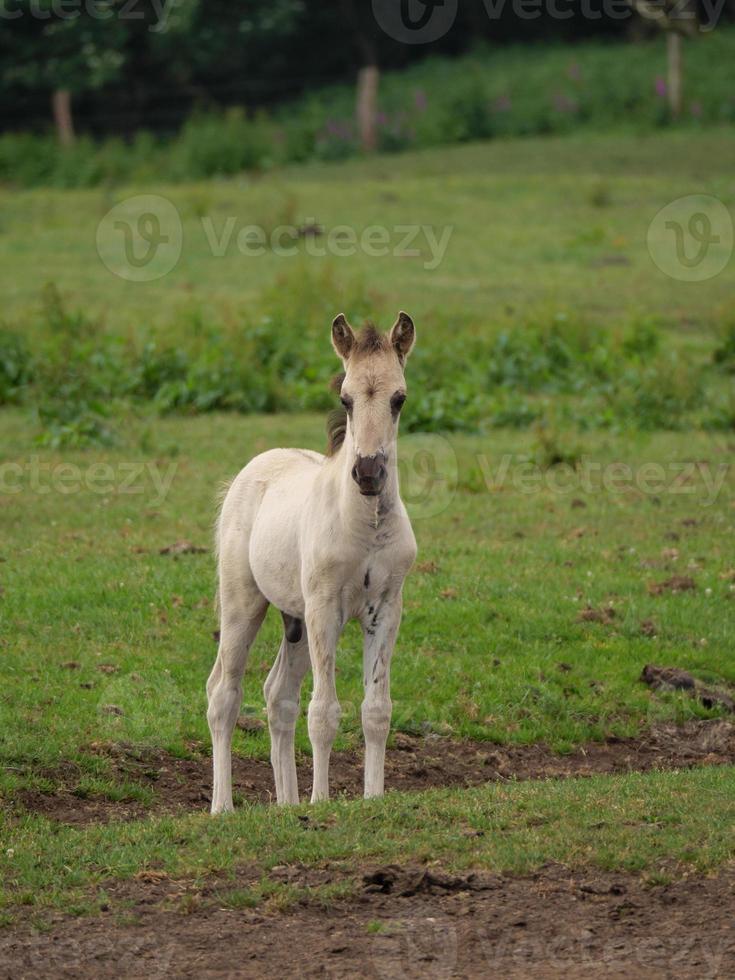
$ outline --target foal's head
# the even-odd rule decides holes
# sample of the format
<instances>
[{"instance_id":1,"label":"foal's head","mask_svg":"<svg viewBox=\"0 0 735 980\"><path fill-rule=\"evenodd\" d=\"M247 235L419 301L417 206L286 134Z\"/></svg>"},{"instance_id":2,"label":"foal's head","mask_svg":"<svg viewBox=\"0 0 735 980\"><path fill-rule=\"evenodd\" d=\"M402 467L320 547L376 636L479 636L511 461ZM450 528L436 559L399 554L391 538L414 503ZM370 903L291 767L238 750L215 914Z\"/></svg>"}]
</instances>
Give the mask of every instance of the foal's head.
<instances>
[{"instance_id":1,"label":"foal's head","mask_svg":"<svg viewBox=\"0 0 735 980\"><path fill-rule=\"evenodd\" d=\"M356 334L342 313L335 318L332 328L332 341L336 352L342 360L345 372L339 390L340 398L346 414L344 425L350 431L354 455L352 462L352 476L363 496L375 496L381 493L387 479L387 465L395 446L399 415L406 396L404 365L415 341L415 327L410 317L402 311L389 333L382 334L369 324ZM344 440L344 432L341 439L332 439L333 450Z\"/></svg>"}]
</instances>

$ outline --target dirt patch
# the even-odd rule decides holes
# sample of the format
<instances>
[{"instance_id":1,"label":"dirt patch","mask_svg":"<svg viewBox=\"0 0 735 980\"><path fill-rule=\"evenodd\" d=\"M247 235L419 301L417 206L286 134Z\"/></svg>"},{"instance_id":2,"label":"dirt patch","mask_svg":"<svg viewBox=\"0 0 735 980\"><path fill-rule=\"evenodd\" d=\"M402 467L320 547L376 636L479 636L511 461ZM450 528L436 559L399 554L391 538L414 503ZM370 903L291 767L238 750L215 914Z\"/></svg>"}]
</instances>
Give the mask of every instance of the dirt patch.
<instances>
[{"instance_id":1,"label":"dirt patch","mask_svg":"<svg viewBox=\"0 0 735 980\"><path fill-rule=\"evenodd\" d=\"M181 540L158 550L160 555L178 557L183 555L196 554L203 554L208 552L208 548L196 546L186 540Z\"/></svg>"},{"instance_id":2,"label":"dirt patch","mask_svg":"<svg viewBox=\"0 0 735 980\"><path fill-rule=\"evenodd\" d=\"M668 667L661 667L649 664L644 667L641 676L641 680L657 691L683 690L693 697L697 698L708 709L721 708L731 713L735 713L735 702L731 696L725 692L707 687L700 683L688 672L678 668Z\"/></svg>"},{"instance_id":3,"label":"dirt patch","mask_svg":"<svg viewBox=\"0 0 735 980\"><path fill-rule=\"evenodd\" d=\"M397 733L386 755L386 786L388 790L418 791L433 787L464 787L480 785L488 782L570 777L735 763L735 724L727 720L692 721L682 726L658 725L640 737L587 744L566 755L558 755L543 745L499 747L491 743L454 740L431 736L420 738ZM55 792L19 791L9 805L35 812L64 823L83 824L114 819L132 819L151 813L207 809L211 790L211 759L205 755L183 760L158 752L140 758L121 748L111 756L116 783L144 786L154 796L151 805L133 799L112 801L75 792L81 774L72 764L48 774L56 784ZM233 757L233 783L235 792L250 801L271 802L275 796L272 772L269 761ZM360 796L362 791L362 754L355 751L334 753L330 769L331 787L334 795ZM298 766L302 800L309 797L311 786L311 759L302 756Z\"/></svg>"},{"instance_id":4,"label":"dirt patch","mask_svg":"<svg viewBox=\"0 0 735 980\"><path fill-rule=\"evenodd\" d=\"M663 581L649 583L648 588L649 594L656 596L669 592L676 594L682 592L696 589L696 581L690 576L675 575Z\"/></svg>"},{"instance_id":5,"label":"dirt patch","mask_svg":"<svg viewBox=\"0 0 735 980\"><path fill-rule=\"evenodd\" d=\"M42 975L57 978L198 978L252 977L261 980L288 977L440 980L488 977L580 980L587 977L704 980L732 976L735 972L735 940L731 912L735 891L735 877L731 872L708 878L688 878L668 885L648 886L637 878L621 874L577 873L552 865L531 876L511 877L481 873L458 876L424 868L366 868L354 880L355 897L328 906L300 905L276 914L260 908L231 910L223 907L222 895L202 889L198 906L187 903L188 915L171 905L172 893L185 891L185 885L152 880L125 883L131 906L126 925L112 911L81 920L58 916L42 934L24 928L0 933L0 977L16 980ZM274 869L273 878L310 885L315 874L299 868ZM344 880L345 874L326 867L317 873L319 882Z\"/></svg>"},{"instance_id":6,"label":"dirt patch","mask_svg":"<svg viewBox=\"0 0 735 980\"><path fill-rule=\"evenodd\" d=\"M605 625L610 625L614 623L617 615L615 609L610 605L598 608L588 606L580 611L577 617L577 622L592 622L601 623Z\"/></svg>"}]
</instances>

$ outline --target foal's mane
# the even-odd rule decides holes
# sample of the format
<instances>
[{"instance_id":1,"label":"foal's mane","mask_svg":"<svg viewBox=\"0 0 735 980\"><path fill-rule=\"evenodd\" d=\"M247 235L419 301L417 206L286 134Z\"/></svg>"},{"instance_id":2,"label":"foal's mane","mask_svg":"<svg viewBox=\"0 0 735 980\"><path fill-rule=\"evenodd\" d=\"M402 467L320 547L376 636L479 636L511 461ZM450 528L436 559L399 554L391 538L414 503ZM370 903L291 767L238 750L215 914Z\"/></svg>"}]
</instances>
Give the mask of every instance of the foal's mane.
<instances>
[{"instance_id":1,"label":"foal's mane","mask_svg":"<svg viewBox=\"0 0 735 980\"><path fill-rule=\"evenodd\" d=\"M368 321L356 336L354 344L350 353L351 358L382 352L389 352L391 348L389 337L378 330L373 323ZM330 411L327 420L327 435L328 439L327 456L335 456L343 444L346 436L347 426L347 413L341 406ZM330 386L331 390L339 393L345 378L345 372L340 372L331 379Z\"/></svg>"},{"instance_id":2,"label":"foal's mane","mask_svg":"<svg viewBox=\"0 0 735 980\"><path fill-rule=\"evenodd\" d=\"M351 357L381 352L388 352L391 347L388 336L380 332L372 322L368 321L356 336L354 344L350 354Z\"/></svg>"},{"instance_id":3,"label":"foal's mane","mask_svg":"<svg viewBox=\"0 0 735 980\"><path fill-rule=\"evenodd\" d=\"M347 427L347 411L341 406L330 411L327 418L327 456L335 456L345 441ZM345 376L345 372L340 372L333 377L330 382L330 389L338 393L340 392Z\"/></svg>"}]
</instances>

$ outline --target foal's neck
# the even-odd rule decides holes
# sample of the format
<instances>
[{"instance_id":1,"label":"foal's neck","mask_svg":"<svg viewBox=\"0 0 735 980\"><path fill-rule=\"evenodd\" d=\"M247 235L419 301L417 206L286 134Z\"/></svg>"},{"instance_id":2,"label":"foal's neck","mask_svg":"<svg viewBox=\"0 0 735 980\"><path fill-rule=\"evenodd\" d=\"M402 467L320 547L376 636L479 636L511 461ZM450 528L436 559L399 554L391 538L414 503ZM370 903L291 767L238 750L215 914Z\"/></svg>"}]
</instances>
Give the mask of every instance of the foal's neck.
<instances>
[{"instance_id":1,"label":"foal's neck","mask_svg":"<svg viewBox=\"0 0 735 980\"><path fill-rule=\"evenodd\" d=\"M386 462L387 475L384 487L379 496L363 496L352 477L351 472L354 465L355 451L349 428L339 454L341 469L341 513L346 524L358 530L365 529L378 530L391 515L397 512L400 499L397 460L398 446L396 437L386 448L387 457Z\"/></svg>"}]
</instances>

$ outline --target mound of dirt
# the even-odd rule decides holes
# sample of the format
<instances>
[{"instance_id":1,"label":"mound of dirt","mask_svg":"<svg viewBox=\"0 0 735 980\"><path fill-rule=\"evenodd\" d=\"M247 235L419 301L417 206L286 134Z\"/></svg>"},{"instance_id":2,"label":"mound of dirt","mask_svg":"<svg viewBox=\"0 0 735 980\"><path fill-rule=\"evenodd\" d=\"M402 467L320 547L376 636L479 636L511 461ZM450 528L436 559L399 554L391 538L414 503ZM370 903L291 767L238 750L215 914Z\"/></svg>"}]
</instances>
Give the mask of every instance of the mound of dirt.
<instances>
[{"instance_id":1,"label":"mound of dirt","mask_svg":"<svg viewBox=\"0 0 735 980\"><path fill-rule=\"evenodd\" d=\"M708 688L686 671L678 668L646 665L641 673L641 680L655 690L661 691L684 690L692 696L697 698L706 709L722 708L731 713L735 712L735 702L731 696L724 691Z\"/></svg>"}]
</instances>

